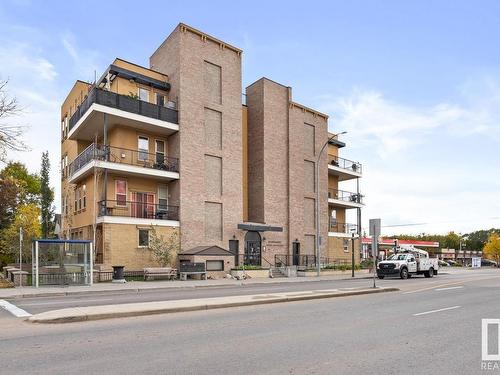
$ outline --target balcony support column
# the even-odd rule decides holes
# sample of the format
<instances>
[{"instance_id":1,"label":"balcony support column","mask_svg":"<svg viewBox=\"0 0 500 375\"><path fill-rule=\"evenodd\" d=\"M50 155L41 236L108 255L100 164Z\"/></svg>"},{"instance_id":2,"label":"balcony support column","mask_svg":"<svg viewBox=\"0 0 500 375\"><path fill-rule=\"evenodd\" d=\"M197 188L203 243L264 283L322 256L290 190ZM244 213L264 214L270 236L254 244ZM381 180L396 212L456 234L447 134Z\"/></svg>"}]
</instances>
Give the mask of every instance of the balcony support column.
<instances>
[{"instance_id":1,"label":"balcony support column","mask_svg":"<svg viewBox=\"0 0 500 375\"><path fill-rule=\"evenodd\" d=\"M103 114L104 117L103 120L103 139L104 153L104 157L105 161L109 161L108 135L108 117L106 113ZM108 172L107 168L104 168L104 184L103 191L104 195L103 199L105 203L105 207L108 198L107 195L108 176ZM105 209L106 211L106 206Z\"/></svg>"}]
</instances>

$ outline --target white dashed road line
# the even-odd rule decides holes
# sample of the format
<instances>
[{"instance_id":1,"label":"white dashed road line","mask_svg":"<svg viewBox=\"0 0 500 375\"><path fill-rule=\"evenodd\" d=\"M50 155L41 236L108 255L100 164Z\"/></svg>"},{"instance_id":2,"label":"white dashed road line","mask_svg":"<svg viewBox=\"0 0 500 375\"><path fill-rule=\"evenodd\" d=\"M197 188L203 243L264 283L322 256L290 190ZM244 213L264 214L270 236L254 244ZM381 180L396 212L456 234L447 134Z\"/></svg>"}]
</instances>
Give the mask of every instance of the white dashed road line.
<instances>
[{"instance_id":1,"label":"white dashed road line","mask_svg":"<svg viewBox=\"0 0 500 375\"><path fill-rule=\"evenodd\" d=\"M434 289L437 291L443 291L447 290L460 289L464 287L465 286L457 286L453 287L449 287L443 288Z\"/></svg>"},{"instance_id":2,"label":"white dashed road line","mask_svg":"<svg viewBox=\"0 0 500 375\"><path fill-rule=\"evenodd\" d=\"M452 306L454 307L450 307L434 310L432 310L415 314L412 315L414 316L418 316L425 315L433 313L445 311L459 308L462 306Z\"/></svg>"},{"instance_id":3,"label":"white dashed road line","mask_svg":"<svg viewBox=\"0 0 500 375\"><path fill-rule=\"evenodd\" d=\"M33 315L29 313L22 309L21 309L14 305L4 300L0 300L0 307L6 310L16 317L29 317Z\"/></svg>"}]
</instances>

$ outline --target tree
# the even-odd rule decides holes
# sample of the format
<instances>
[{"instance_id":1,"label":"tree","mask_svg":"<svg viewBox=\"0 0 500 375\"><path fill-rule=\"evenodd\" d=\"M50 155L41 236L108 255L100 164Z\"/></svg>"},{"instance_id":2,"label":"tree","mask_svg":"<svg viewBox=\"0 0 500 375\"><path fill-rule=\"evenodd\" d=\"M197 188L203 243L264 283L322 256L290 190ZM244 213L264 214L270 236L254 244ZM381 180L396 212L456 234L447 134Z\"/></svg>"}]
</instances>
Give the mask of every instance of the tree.
<instances>
[{"instance_id":1,"label":"tree","mask_svg":"<svg viewBox=\"0 0 500 375\"><path fill-rule=\"evenodd\" d=\"M44 238L48 238L51 233L54 229L53 217L54 213L53 203L54 197L54 193L49 184L50 161L49 160L48 151L43 153L42 154L42 160L40 176L40 200L41 212L42 234Z\"/></svg>"},{"instance_id":2,"label":"tree","mask_svg":"<svg viewBox=\"0 0 500 375\"><path fill-rule=\"evenodd\" d=\"M149 242L149 247L152 251L153 257L159 264L164 267L171 264L171 263L174 258L178 253L180 249L180 242L179 235L177 230L172 230L167 239L165 239L163 235L159 235L154 227L151 228Z\"/></svg>"},{"instance_id":3,"label":"tree","mask_svg":"<svg viewBox=\"0 0 500 375\"><path fill-rule=\"evenodd\" d=\"M41 181L39 175L29 173L25 165L20 162L9 162L0 173L0 180L10 178L14 179L19 188L19 193L16 199L17 204L39 203L41 190Z\"/></svg>"},{"instance_id":4,"label":"tree","mask_svg":"<svg viewBox=\"0 0 500 375\"><path fill-rule=\"evenodd\" d=\"M485 258L490 259L496 261L498 266L500 263L500 235L496 234L491 234L489 237L488 241L485 245L483 249L483 253L485 257Z\"/></svg>"},{"instance_id":5,"label":"tree","mask_svg":"<svg viewBox=\"0 0 500 375\"><path fill-rule=\"evenodd\" d=\"M16 258L19 251L19 228L23 228L23 258L28 262L31 257L31 248L32 240L41 236L40 213L40 209L36 204L30 203L28 204L19 206L17 210L13 221L9 227L4 231L5 246L0 249L1 257L2 261L5 263L13 262Z\"/></svg>"},{"instance_id":6,"label":"tree","mask_svg":"<svg viewBox=\"0 0 500 375\"><path fill-rule=\"evenodd\" d=\"M25 127L5 122L4 120L10 117L20 114L21 110L16 99L9 96L6 89L8 81L0 81L0 160L4 160L6 156L6 152L9 150L18 151L23 151L27 150L27 147L21 138L25 131Z\"/></svg>"}]
</instances>

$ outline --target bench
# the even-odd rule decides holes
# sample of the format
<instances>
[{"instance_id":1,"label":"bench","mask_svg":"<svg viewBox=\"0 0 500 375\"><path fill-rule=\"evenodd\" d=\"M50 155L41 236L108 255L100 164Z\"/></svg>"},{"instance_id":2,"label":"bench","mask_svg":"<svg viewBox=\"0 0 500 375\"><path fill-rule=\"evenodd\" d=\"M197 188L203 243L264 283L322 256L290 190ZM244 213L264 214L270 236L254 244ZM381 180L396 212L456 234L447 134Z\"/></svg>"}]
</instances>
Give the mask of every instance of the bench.
<instances>
[{"instance_id":1,"label":"bench","mask_svg":"<svg viewBox=\"0 0 500 375\"><path fill-rule=\"evenodd\" d=\"M144 280L147 281L151 278L160 277L164 277L170 280L176 279L177 275L177 269L176 269L169 267L158 268L160 267L156 268L144 268Z\"/></svg>"}]
</instances>

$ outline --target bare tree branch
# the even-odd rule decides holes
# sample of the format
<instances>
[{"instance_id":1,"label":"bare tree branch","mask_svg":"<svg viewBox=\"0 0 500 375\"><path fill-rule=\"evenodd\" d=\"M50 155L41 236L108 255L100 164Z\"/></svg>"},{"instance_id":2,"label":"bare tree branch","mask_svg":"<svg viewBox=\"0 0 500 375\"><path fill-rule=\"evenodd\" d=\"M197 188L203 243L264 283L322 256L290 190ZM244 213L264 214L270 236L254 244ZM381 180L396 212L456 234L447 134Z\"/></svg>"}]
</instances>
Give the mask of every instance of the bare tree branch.
<instances>
[{"instance_id":1,"label":"bare tree branch","mask_svg":"<svg viewBox=\"0 0 500 375\"><path fill-rule=\"evenodd\" d=\"M21 138L26 130L25 126L4 123L0 121L0 160L4 159L8 150L15 151L25 151L30 150ZM22 112L22 108L20 108L19 104L15 98L9 96L6 89L8 81L0 81L0 120L5 120L6 118L18 115Z\"/></svg>"}]
</instances>

